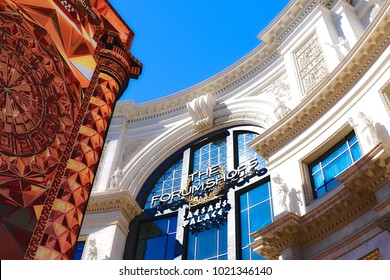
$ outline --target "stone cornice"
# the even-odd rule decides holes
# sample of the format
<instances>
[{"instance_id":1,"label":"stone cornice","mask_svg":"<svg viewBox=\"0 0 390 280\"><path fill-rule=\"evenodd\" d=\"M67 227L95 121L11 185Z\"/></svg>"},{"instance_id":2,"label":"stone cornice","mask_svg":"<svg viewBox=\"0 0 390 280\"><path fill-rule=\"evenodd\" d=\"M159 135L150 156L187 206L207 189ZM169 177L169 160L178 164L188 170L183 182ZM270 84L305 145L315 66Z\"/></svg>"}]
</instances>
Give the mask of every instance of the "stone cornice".
<instances>
[{"instance_id":1,"label":"stone cornice","mask_svg":"<svg viewBox=\"0 0 390 280\"><path fill-rule=\"evenodd\" d=\"M347 188L345 188L315 209L301 217L293 213L288 212L282 217L270 225L251 235L255 240L251 246L256 252L269 259L277 259L281 251L286 249L291 246L299 249L303 249L310 246L333 233L363 214L370 210L376 203L375 197L372 193L361 191L352 191Z\"/></svg>"},{"instance_id":2,"label":"stone cornice","mask_svg":"<svg viewBox=\"0 0 390 280\"><path fill-rule=\"evenodd\" d=\"M263 70L264 67L268 66L280 56L279 52L270 46L266 45L261 45L245 57L230 67L220 73L201 83L192 87L172 95L153 101L128 107L127 102L118 102L113 118L125 118L131 123L157 118L182 111L186 111L186 104L192 100L199 97L205 93L212 93L218 102L218 97L229 90L232 90L252 78L258 73Z\"/></svg>"},{"instance_id":3,"label":"stone cornice","mask_svg":"<svg viewBox=\"0 0 390 280\"><path fill-rule=\"evenodd\" d=\"M290 2L280 14L270 23L268 27L261 32L257 37L262 40L262 41L275 46L279 46L303 20L317 5L322 5L328 8L330 8L335 1L333 0L296 0Z\"/></svg>"},{"instance_id":4,"label":"stone cornice","mask_svg":"<svg viewBox=\"0 0 390 280\"><path fill-rule=\"evenodd\" d=\"M368 211L377 205L374 193L388 181L390 170L390 144L380 141L370 152L366 154L337 178L338 182L345 187L311 211L301 216L288 212L283 216L270 225L251 235L255 240L251 246L262 255L270 259L276 259L281 251L291 246L301 249L305 248L328 236Z\"/></svg>"},{"instance_id":5,"label":"stone cornice","mask_svg":"<svg viewBox=\"0 0 390 280\"><path fill-rule=\"evenodd\" d=\"M117 109L114 114L114 118L126 118L130 123L137 122L160 117L182 111L186 109L186 103L201 96L204 92L213 94L218 102L219 96L237 87L250 79L274 62L281 55L274 43L278 44L294 30L319 3L329 8L334 1L330 0L296 0L295 2L291 2L273 22L269 26L262 34L267 34L272 34L270 39L265 35L262 39L264 43L259 46L243 58L231 66L207 80L187 89L169 96L153 101L133 106L127 109L126 103L118 102Z\"/></svg>"},{"instance_id":6,"label":"stone cornice","mask_svg":"<svg viewBox=\"0 0 390 280\"><path fill-rule=\"evenodd\" d=\"M338 177L338 181L346 187L356 191L357 190L363 190L371 192L376 192L380 188L388 181L390 173L390 144L382 141L380 141L370 152L365 155Z\"/></svg>"},{"instance_id":7,"label":"stone cornice","mask_svg":"<svg viewBox=\"0 0 390 280\"><path fill-rule=\"evenodd\" d=\"M279 122L251 142L251 148L257 151L262 157L267 159L272 153L290 141L294 137L298 135L316 120L322 116L325 112L342 98L349 90L364 74L380 54L388 45L390 37L390 18L388 5L384 5L382 9L373 22L353 48L344 59L344 63L340 63L325 79L309 92L298 106Z\"/></svg>"},{"instance_id":8,"label":"stone cornice","mask_svg":"<svg viewBox=\"0 0 390 280\"><path fill-rule=\"evenodd\" d=\"M135 217L143 211L135 200L131 195L129 191L120 191L114 190L100 193L92 193L92 194L89 200L88 205L86 212L88 214L102 213L114 211L120 211L129 223Z\"/></svg>"}]
</instances>

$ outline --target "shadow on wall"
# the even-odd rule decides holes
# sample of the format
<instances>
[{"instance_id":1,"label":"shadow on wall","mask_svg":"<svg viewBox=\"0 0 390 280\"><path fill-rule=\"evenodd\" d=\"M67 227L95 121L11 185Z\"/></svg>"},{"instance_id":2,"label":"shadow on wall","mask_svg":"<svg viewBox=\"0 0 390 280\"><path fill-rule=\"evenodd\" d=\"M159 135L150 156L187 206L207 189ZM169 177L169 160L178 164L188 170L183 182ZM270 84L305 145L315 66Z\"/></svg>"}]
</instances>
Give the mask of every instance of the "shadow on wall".
<instances>
[{"instance_id":1,"label":"shadow on wall","mask_svg":"<svg viewBox=\"0 0 390 280\"><path fill-rule=\"evenodd\" d=\"M299 189L298 191L294 188L292 188L289 193L289 211L296 214L296 215L301 216L300 205L304 205L303 204L301 196L301 192Z\"/></svg>"},{"instance_id":2,"label":"shadow on wall","mask_svg":"<svg viewBox=\"0 0 390 280\"><path fill-rule=\"evenodd\" d=\"M384 125L382 124L377 122L375 125L375 129L379 139L382 140L387 141L385 142L390 142L390 136L388 131Z\"/></svg>"}]
</instances>

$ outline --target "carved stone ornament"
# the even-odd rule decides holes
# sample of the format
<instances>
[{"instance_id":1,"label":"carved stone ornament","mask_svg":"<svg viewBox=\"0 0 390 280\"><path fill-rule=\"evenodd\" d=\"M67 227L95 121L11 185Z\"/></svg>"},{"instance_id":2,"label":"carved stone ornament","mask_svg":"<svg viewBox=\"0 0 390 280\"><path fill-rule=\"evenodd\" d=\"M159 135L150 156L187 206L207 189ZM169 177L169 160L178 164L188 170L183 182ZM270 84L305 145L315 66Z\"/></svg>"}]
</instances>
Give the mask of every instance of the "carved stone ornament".
<instances>
[{"instance_id":1,"label":"carved stone ornament","mask_svg":"<svg viewBox=\"0 0 390 280\"><path fill-rule=\"evenodd\" d=\"M377 4L373 5L373 6L369 15L369 21L372 22L377 15L379 11L379 7L380 8L378 4Z\"/></svg>"},{"instance_id":2,"label":"carved stone ornament","mask_svg":"<svg viewBox=\"0 0 390 280\"><path fill-rule=\"evenodd\" d=\"M386 231L390 232L390 213L387 214L383 216L379 219L378 218L377 223L379 227L380 228L384 231Z\"/></svg>"},{"instance_id":3,"label":"carved stone ornament","mask_svg":"<svg viewBox=\"0 0 390 280\"><path fill-rule=\"evenodd\" d=\"M329 72L326 65L324 55L320 43L316 34L315 34L303 45L301 49L296 52L296 57L298 68L299 73L305 92L309 91L312 88L322 81Z\"/></svg>"},{"instance_id":4,"label":"carved stone ornament","mask_svg":"<svg viewBox=\"0 0 390 280\"><path fill-rule=\"evenodd\" d=\"M350 51L350 47L348 39L344 38L340 36L339 38L338 36L338 43L334 45L327 43L325 44L336 49L338 49L343 56L346 56L349 51Z\"/></svg>"},{"instance_id":5,"label":"carved stone ornament","mask_svg":"<svg viewBox=\"0 0 390 280\"><path fill-rule=\"evenodd\" d=\"M213 112L215 104L215 100L211 92L201 96L187 103L187 108L191 117L193 121L194 128L198 131L203 131L212 127L213 126L214 116Z\"/></svg>"},{"instance_id":6,"label":"carved stone ornament","mask_svg":"<svg viewBox=\"0 0 390 280\"><path fill-rule=\"evenodd\" d=\"M110 184L109 189L117 189L119 187L119 183L122 176L123 176L124 172L121 168L118 167L111 176Z\"/></svg>"},{"instance_id":7,"label":"carved stone ornament","mask_svg":"<svg viewBox=\"0 0 390 280\"><path fill-rule=\"evenodd\" d=\"M285 116L292 110L286 106L284 100L279 98L276 98L275 101L276 101L276 105L274 111L275 117L279 120L280 120Z\"/></svg>"},{"instance_id":8,"label":"carved stone ornament","mask_svg":"<svg viewBox=\"0 0 390 280\"><path fill-rule=\"evenodd\" d=\"M286 183L284 183L282 178L281 178L279 174L277 174L277 176L272 178L273 180L277 185L277 190L279 201L279 205L281 205L285 211L289 211L288 207L286 202L288 194L289 194L289 190Z\"/></svg>"},{"instance_id":9,"label":"carved stone ornament","mask_svg":"<svg viewBox=\"0 0 390 280\"><path fill-rule=\"evenodd\" d=\"M354 128L358 136L361 146L362 144L363 150L368 150L370 149L377 144L379 140L378 137L376 129L373 121L370 116L367 115L363 112L359 112L357 115L359 122L355 123L352 117L349 117L348 122L349 120L350 125Z\"/></svg>"},{"instance_id":10,"label":"carved stone ornament","mask_svg":"<svg viewBox=\"0 0 390 280\"><path fill-rule=\"evenodd\" d=\"M89 240L89 244L87 256L87 260L97 260L97 254L96 239L94 238Z\"/></svg>"},{"instance_id":11,"label":"carved stone ornament","mask_svg":"<svg viewBox=\"0 0 390 280\"><path fill-rule=\"evenodd\" d=\"M264 94L271 93L276 97L274 98L279 98L284 100L288 100L291 99L290 88L290 86L287 79L287 75L283 73L283 75L264 89L259 92L260 93L254 94L255 96Z\"/></svg>"}]
</instances>

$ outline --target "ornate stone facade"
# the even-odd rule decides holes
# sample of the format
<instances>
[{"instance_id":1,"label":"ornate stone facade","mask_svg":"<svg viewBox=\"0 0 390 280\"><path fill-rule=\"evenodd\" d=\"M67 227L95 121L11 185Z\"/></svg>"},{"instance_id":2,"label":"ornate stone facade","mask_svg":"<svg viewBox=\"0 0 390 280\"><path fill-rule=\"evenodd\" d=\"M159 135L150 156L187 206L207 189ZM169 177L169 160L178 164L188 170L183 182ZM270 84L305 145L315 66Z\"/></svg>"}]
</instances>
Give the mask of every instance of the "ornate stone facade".
<instances>
[{"instance_id":1,"label":"ornate stone facade","mask_svg":"<svg viewBox=\"0 0 390 280\"><path fill-rule=\"evenodd\" d=\"M188 190L188 181L196 170L192 170L204 158L204 167L217 173L207 161L207 156L227 155L227 177L243 171L248 164L237 163L240 157L234 153L240 150L244 154L255 151L268 171L264 176L246 178L239 187L233 184L221 193L232 208L227 210L226 223L229 243L225 258L232 259L250 258L242 252L243 218L233 213L244 213L247 209L239 208L242 199L264 182L270 186L272 219L246 235L251 256L256 253L270 259L359 259L365 256L379 256L383 259L390 259L388 227L389 197L389 172L390 114L388 70L390 66L388 45L389 37L389 1L375 1L378 6L375 17L370 16L373 3L365 1L326 1L304 0L290 2L280 15L258 36L264 42L242 59L215 76L195 86L159 100L140 104L130 101L120 102L115 113L109 133L118 144L107 146L107 153L114 156L102 169L105 176L111 176L118 165L123 171L120 178L120 188L109 190L102 188L94 192L82 232L97 240L107 240L112 246L99 252L101 258L108 255L111 259L136 258L137 242L144 244L149 235L139 241L141 224L146 221L177 217L176 240L184 247L189 242L183 219L193 205L176 203L166 216L163 207L154 209L145 207L157 192L162 203ZM226 139L227 153L205 148L205 143L218 142L221 138ZM243 144L234 137L241 134L258 134ZM123 239L114 238L110 232L112 225L121 230L115 232ZM254 211L253 215L263 216L266 211ZM182 253L173 256L177 259L187 259ZM162 189L172 189L172 193L162 194ZM202 197L193 195L193 201L201 201ZM314 177L319 169L322 177ZM210 181L209 186L221 186ZM148 228L157 229L152 222Z\"/></svg>"},{"instance_id":2,"label":"ornate stone facade","mask_svg":"<svg viewBox=\"0 0 390 280\"><path fill-rule=\"evenodd\" d=\"M114 105L127 85L129 78L137 78L142 65L124 50L129 49L133 34L106 2L92 0L81 7L74 1L45 1L1 0L0 5L0 74L0 139L0 184L2 216L0 230L0 240L3 248L0 253L1 259L68 259L72 257L94 177ZM118 22L117 29L103 25L105 17Z\"/></svg>"},{"instance_id":3,"label":"ornate stone facade","mask_svg":"<svg viewBox=\"0 0 390 280\"><path fill-rule=\"evenodd\" d=\"M324 55L320 44L318 39L318 35L314 34L295 54L300 78L303 86L304 92L307 92L319 83L329 72L326 65Z\"/></svg>"}]
</instances>

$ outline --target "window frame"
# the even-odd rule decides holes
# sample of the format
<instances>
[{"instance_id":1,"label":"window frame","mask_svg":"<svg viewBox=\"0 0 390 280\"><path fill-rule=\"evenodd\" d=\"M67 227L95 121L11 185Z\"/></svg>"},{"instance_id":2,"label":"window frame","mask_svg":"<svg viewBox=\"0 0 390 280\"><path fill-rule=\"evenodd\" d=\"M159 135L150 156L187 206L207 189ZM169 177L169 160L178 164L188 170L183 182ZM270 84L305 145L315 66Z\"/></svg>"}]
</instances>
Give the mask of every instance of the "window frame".
<instances>
[{"instance_id":1,"label":"window frame","mask_svg":"<svg viewBox=\"0 0 390 280\"><path fill-rule=\"evenodd\" d=\"M236 260L242 260L242 238L241 227L242 223L241 218L241 209L240 196L251 191L259 186L267 183L271 186L269 188L270 192L270 196L269 199L271 203L271 223L275 222L274 221L273 197L272 190L271 179L270 175L268 175L253 183L246 187L237 189L234 194L235 206L235 210L234 212L236 223L235 231L236 241L235 251L236 255Z\"/></svg>"},{"instance_id":2,"label":"window frame","mask_svg":"<svg viewBox=\"0 0 390 280\"><path fill-rule=\"evenodd\" d=\"M133 238L133 250L131 258L133 260L141 260L136 258L137 256L137 247L140 234L140 232L141 224L155 221L156 220L165 219L170 218L177 217L177 226L178 228L179 215L180 214L176 211L173 212L161 215L153 216L144 216L140 218L136 219L137 224L136 229L136 234ZM184 245L182 245L183 247L181 251L183 255L183 251ZM177 236L177 232L176 230L176 234Z\"/></svg>"},{"instance_id":3,"label":"window frame","mask_svg":"<svg viewBox=\"0 0 390 280\"><path fill-rule=\"evenodd\" d=\"M336 193L342 189L342 185L340 184L328 191L323 195L315 199L314 192L314 187L312 183L311 173L308 166L321 157L349 135L349 134L353 132L357 139L357 143L361 150L363 157L363 152L360 145L358 136L356 132L348 123L344 123L344 125L333 134L329 137L320 145L308 155L300 160L299 164L301 172L301 177L303 184L303 188L305 199L305 205L308 206L314 203L314 202L321 201L327 197ZM343 172L353 165L356 161L346 169ZM308 208L309 211L311 208Z\"/></svg>"},{"instance_id":4,"label":"window frame","mask_svg":"<svg viewBox=\"0 0 390 280\"><path fill-rule=\"evenodd\" d=\"M160 164L144 183L137 196L136 201L141 205L144 210L142 215L133 220L130 224L130 230L136 233L129 238L126 244L126 248L124 254L124 258L135 259L137 255L137 249L141 226L142 223L148 222L169 217L177 216L177 224L176 239L181 245L180 251L181 253L180 259L187 259L189 240L189 232L188 227L179 231L179 227L183 226L182 222L183 218L181 217L185 211L184 206L174 210L166 209L160 212L153 208L148 209L144 208L149 195L160 178L172 166L178 161L183 160L182 171L182 180L181 189L183 189L187 180L183 179L194 172L194 156L195 150L211 142L221 139L226 139L226 164L227 170L236 169L238 162L238 134L243 133L260 134L264 128L247 125L241 126L236 126L223 128L209 133L198 138L179 149ZM270 185L269 175L261 175L261 177L256 177L250 178L242 184L235 187L232 196L226 197L230 202L234 208L236 208L236 198L238 192L243 193L251 190L268 180ZM229 217L226 221L227 227L227 231L231 230L234 224L237 231L237 220L241 217L236 215L236 209L231 209L228 214L235 220L229 228ZM227 232L227 259L232 258L238 259L234 253L228 248L233 245ZM241 244L241 234L239 239L233 237L234 241L234 245L237 249L237 244ZM273 206L272 193L270 193L271 211L273 216ZM203 207L209 203L198 206ZM271 216L272 222L275 217Z\"/></svg>"}]
</instances>

